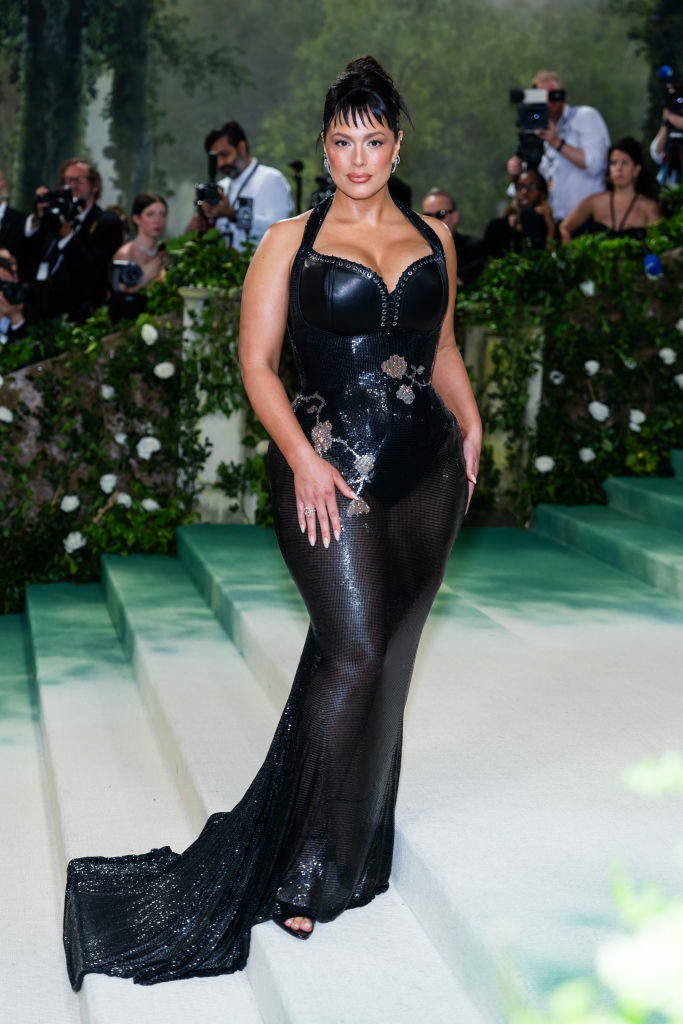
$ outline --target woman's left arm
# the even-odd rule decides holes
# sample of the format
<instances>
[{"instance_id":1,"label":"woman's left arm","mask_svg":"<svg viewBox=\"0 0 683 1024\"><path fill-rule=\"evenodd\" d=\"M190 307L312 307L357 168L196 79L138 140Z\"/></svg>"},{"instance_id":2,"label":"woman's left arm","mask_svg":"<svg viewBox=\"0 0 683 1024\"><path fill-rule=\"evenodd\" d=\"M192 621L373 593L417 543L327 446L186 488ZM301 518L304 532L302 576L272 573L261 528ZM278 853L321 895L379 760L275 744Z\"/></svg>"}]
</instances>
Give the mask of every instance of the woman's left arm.
<instances>
[{"instance_id":1,"label":"woman's left arm","mask_svg":"<svg viewBox=\"0 0 683 1024\"><path fill-rule=\"evenodd\" d=\"M432 383L447 407L454 414L462 433L467 476L469 483L468 508L477 478L482 440L482 426L479 413L464 363L456 345L453 324L456 290L457 260L452 236L449 229L441 223L429 224L439 232L444 247L449 283L449 300L442 327L432 371Z\"/></svg>"}]
</instances>

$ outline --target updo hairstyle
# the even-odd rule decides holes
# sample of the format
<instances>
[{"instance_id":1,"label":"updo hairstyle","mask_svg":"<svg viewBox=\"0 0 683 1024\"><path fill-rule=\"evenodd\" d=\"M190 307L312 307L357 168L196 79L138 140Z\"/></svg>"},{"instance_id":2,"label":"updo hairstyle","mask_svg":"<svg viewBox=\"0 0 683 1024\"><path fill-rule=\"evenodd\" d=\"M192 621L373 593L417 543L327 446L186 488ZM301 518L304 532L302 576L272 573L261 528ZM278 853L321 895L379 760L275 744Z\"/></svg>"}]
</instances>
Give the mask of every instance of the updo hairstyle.
<instances>
[{"instance_id":1,"label":"updo hairstyle","mask_svg":"<svg viewBox=\"0 0 683 1024\"><path fill-rule=\"evenodd\" d=\"M145 193L140 193L134 198L132 208L132 215L139 215L149 206L158 202L162 204L168 213L168 205L166 200L161 194Z\"/></svg>"},{"instance_id":2,"label":"updo hairstyle","mask_svg":"<svg viewBox=\"0 0 683 1024\"><path fill-rule=\"evenodd\" d=\"M394 84L392 79L376 59L371 56L364 56L351 61L338 76L327 92L323 115L322 137L324 140L331 125L337 118L349 126L352 121L355 128L359 121L364 126L369 119L384 123L397 138L400 127L401 113L405 115L412 125L406 104Z\"/></svg>"}]
</instances>

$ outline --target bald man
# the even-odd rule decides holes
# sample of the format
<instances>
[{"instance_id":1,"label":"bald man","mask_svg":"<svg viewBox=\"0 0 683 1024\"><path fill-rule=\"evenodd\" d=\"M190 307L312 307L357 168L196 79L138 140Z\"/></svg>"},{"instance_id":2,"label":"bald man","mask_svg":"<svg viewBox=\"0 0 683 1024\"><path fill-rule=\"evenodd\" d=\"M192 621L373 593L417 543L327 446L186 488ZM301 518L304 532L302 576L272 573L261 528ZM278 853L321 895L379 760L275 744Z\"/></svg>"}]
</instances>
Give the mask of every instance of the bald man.
<instances>
[{"instance_id":1,"label":"bald man","mask_svg":"<svg viewBox=\"0 0 683 1024\"><path fill-rule=\"evenodd\" d=\"M451 193L439 187L433 187L422 200L422 214L442 220L452 233L456 250L458 283L468 284L475 280L483 268L485 261L485 252L481 239L457 231L460 216L455 199Z\"/></svg>"}]
</instances>

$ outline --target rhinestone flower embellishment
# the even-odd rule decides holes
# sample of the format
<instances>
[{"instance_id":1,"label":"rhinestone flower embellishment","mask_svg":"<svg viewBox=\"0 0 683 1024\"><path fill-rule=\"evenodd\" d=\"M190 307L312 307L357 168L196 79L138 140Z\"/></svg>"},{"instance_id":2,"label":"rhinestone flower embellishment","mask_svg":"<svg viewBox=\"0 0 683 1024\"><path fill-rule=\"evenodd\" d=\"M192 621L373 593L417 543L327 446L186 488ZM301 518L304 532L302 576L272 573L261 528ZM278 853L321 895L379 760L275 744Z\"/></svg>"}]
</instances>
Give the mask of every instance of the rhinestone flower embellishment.
<instances>
[{"instance_id":1,"label":"rhinestone flower embellishment","mask_svg":"<svg viewBox=\"0 0 683 1024\"><path fill-rule=\"evenodd\" d=\"M354 467L359 474L364 478L367 478L373 469L375 462L374 457L366 454L367 455L358 456L354 463Z\"/></svg>"},{"instance_id":2,"label":"rhinestone flower embellishment","mask_svg":"<svg viewBox=\"0 0 683 1024\"><path fill-rule=\"evenodd\" d=\"M408 405L412 404L415 398L415 393L409 385L402 384L396 392L398 398L406 404Z\"/></svg>"},{"instance_id":3,"label":"rhinestone flower embellishment","mask_svg":"<svg viewBox=\"0 0 683 1024\"><path fill-rule=\"evenodd\" d=\"M394 378L401 378L407 373L408 365L404 357L396 354L381 363L381 370L388 376Z\"/></svg>"},{"instance_id":4,"label":"rhinestone flower embellishment","mask_svg":"<svg viewBox=\"0 0 683 1024\"><path fill-rule=\"evenodd\" d=\"M312 429L311 436L316 453L320 455L329 450L332 444L332 425L330 421L324 421L315 425Z\"/></svg>"},{"instance_id":5,"label":"rhinestone flower embellishment","mask_svg":"<svg viewBox=\"0 0 683 1024\"><path fill-rule=\"evenodd\" d=\"M351 501L347 509L347 516L350 517L367 514L370 512L369 504L361 497L357 497Z\"/></svg>"}]
</instances>

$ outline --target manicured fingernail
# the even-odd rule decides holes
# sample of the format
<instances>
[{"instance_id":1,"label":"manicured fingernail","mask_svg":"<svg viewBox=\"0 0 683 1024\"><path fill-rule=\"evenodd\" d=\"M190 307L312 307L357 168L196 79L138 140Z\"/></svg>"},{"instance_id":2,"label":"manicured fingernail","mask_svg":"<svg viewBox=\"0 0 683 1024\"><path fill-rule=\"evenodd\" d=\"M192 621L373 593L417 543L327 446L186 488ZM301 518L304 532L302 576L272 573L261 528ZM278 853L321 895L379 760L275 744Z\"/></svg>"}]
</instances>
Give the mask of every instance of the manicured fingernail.
<instances>
[{"instance_id":1,"label":"manicured fingernail","mask_svg":"<svg viewBox=\"0 0 683 1024\"><path fill-rule=\"evenodd\" d=\"M306 527L305 523L301 524L300 523L300 528L302 533L304 533L306 531Z\"/></svg>"},{"instance_id":2,"label":"manicured fingernail","mask_svg":"<svg viewBox=\"0 0 683 1024\"><path fill-rule=\"evenodd\" d=\"M340 539L340 534L339 530L335 530L334 532L334 536L337 541L341 540Z\"/></svg>"},{"instance_id":3,"label":"manicured fingernail","mask_svg":"<svg viewBox=\"0 0 683 1024\"><path fill-rule=\"evenodd\" d=\"M324 537L323 540L324 547L327 549L329 546L329 542L330 542L328 537Z\"/></svg>"},{"instance_id":4,"label":"manicured fingernail","mask_svg":"<svg viewBox=\"0 0 683 1024\"><path fill-rule=\"evenodd\" d=\"M312 547L313 546L315 545L315 536L313 536L309 535L309 541Z\"/></svg>"}]
</instances>

